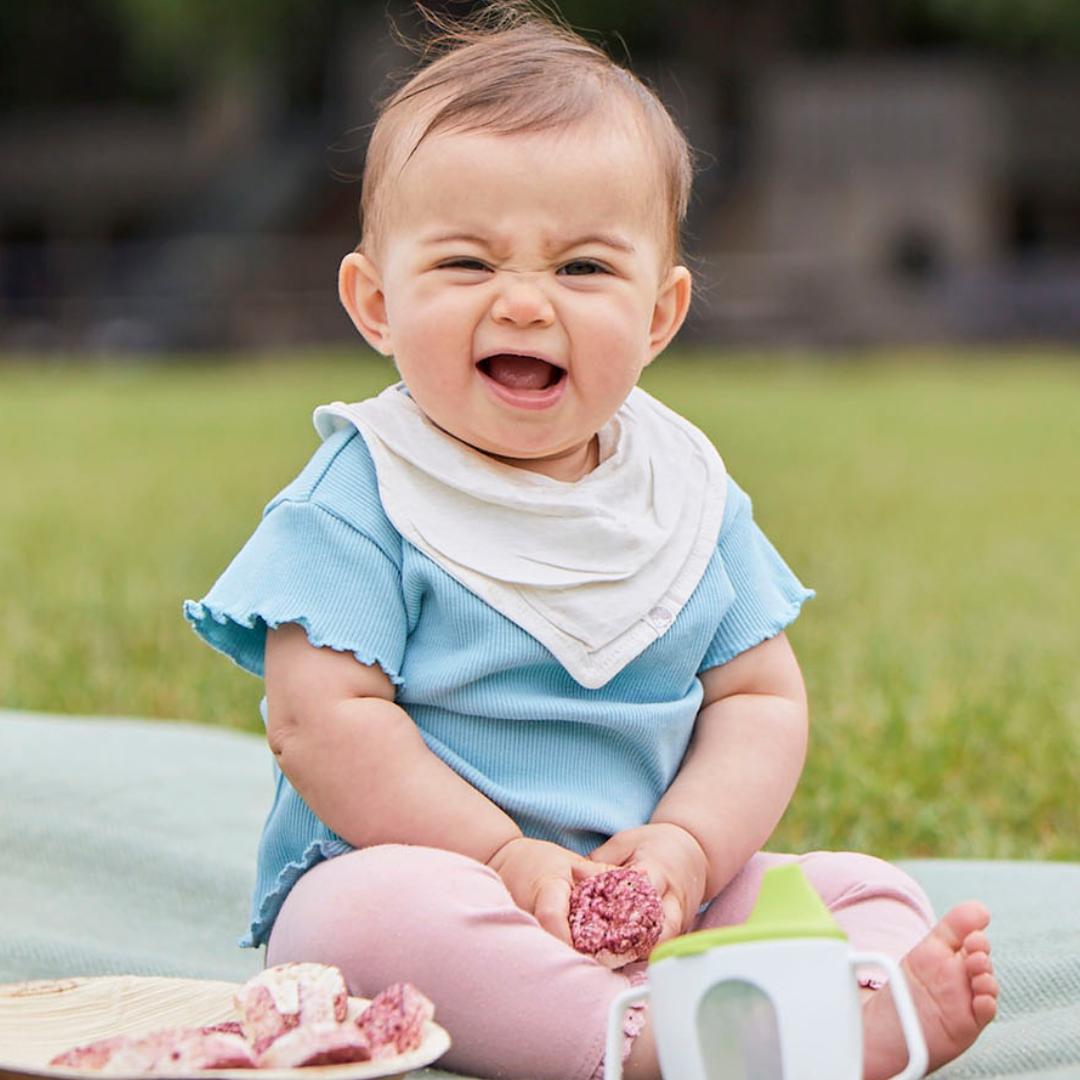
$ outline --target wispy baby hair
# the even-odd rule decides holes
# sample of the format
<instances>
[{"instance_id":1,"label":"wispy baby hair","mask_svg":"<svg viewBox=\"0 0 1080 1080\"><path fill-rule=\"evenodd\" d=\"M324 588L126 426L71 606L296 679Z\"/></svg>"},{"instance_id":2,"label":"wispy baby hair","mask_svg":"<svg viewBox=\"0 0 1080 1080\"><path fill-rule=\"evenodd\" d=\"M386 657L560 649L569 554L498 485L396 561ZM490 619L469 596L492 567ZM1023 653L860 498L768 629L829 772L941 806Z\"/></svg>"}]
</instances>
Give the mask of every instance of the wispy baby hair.
<instances>
[{"instance_id":1,"label":"wispy baby hair","mask_svg":"<svg viewBox=\"0 0 1080 1080\"><path fill-rule=\"evenodd\" d=\"M692 174L691 152L687 140L655 93L631 72L613 62L604 51L585 40L550 11L529 0L494 0L462 20L436 14L418 6L431 32L422 49L420 68L381 104L367 152L361 195L362 251L375 248L385 222L386 190L423 140L440 131L472 132L482 130L503 136L562 128L620 104L628 105L645 138L654 144L654 158L661 179L669 257L676 259L680 248L680 231L688 206Z\"/></svg>"}]
</instances>

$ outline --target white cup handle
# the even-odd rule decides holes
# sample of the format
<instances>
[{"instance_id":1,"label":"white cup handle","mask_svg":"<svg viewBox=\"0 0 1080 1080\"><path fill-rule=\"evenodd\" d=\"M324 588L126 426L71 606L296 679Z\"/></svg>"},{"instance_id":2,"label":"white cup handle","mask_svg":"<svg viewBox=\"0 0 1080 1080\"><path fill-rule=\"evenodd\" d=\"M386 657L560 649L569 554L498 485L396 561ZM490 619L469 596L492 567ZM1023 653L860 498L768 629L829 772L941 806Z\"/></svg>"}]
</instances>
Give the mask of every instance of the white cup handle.
<instances>
[{"instance_id":1,"label":"white cup handle","mask_svg":"<svg viewBox=\"0 0 1080 1080\"><path fill-rule=\"evenodd\" d=\"M632 1004L648 997L650 988L647 983L624 990L613 999L609 1008L605 1053L604 1080L622 1080L622 1055L624 1039L624 1019L627 1008Z\"/></svg>"},{"instance_id":2,"label":"white cup handle","mask_svg":"<svg viewBox=\"0 0 1080 1080\"><path fill-rule=\"evenodd\" d=\"M928 1056L925 1041L907 982L899 965L893 958L877 953L852 953L849 958L851 965L874 964L885 968L888 974L888 982L907 1046L909 1058L906 1068L889 1080L918 1080L925 1075L928 1063Z\"/></svg>"}]
</instances>

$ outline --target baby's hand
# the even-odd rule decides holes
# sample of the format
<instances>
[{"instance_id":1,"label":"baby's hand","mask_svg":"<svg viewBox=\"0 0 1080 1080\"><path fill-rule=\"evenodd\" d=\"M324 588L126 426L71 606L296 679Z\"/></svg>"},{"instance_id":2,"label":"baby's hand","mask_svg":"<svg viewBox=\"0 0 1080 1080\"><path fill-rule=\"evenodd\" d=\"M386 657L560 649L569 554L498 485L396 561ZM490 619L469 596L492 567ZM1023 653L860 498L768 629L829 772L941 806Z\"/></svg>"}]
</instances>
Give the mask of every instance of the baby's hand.
<instances>
[{"instance_id":1,"label":"baby's hand","mask_svg":"<svg viewBox=\"0 0 1080 1080\"><path fill-rule=\"evenodd\" d=\"M569 898L574 885L585 878L612 869L610 865L586 858L554 843L530 838L520 837L506 843L489 860L487 865L500 876L518 907L534 916L545 930L572 946L569 924Z\"/></svg>"},{"instance_id":2,"label":"baby's hand","mask_svg":"<svg viewBox=\"0 0 1080 1080\"><path fill-rule=\"evenodd\" d=\"M660 895L666 921L659 941L664 941L683 933L689 928L702 902L708 869L707 858L699 843L689 832L677 825L665 823L651 823L617 833L589 855L601 865L612 864L638 869L646 874Z\"/></svg>"}]
</instances>

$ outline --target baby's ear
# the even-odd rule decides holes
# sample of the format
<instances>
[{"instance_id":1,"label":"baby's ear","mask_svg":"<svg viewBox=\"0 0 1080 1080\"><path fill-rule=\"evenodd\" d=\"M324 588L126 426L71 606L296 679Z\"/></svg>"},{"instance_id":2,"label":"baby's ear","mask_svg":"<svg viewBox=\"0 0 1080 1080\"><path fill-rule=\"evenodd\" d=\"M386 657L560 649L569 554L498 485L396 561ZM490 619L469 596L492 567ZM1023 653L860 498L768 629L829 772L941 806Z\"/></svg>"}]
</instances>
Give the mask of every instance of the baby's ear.
<instances>
[{"instance_id":1,"label":"baby's ear","mask_svg":"<svg viewBox=\"0 0 1080 1080\"><path fill-rule=\"evenodd\" d=\"M352 252L343 259L339 272L339 296L344 307L354 324L365 339L375 350L385 356L391 356L393 351L381 278L377 268L368 257L359 252Z\"/></svg>"},{"instance_id":2,"label":"baby's ear","mask_svg":"<svg viewBox=\"0 0 1080 1080\"><path fill-rule=\"evenodd\" d=\"M659 289L649 330L649 355L652 360L663 351L681 327L687 315L691 301L692 281L690 271L684 266L678 265L672 267Z\"/></svg>"}]
</instances>

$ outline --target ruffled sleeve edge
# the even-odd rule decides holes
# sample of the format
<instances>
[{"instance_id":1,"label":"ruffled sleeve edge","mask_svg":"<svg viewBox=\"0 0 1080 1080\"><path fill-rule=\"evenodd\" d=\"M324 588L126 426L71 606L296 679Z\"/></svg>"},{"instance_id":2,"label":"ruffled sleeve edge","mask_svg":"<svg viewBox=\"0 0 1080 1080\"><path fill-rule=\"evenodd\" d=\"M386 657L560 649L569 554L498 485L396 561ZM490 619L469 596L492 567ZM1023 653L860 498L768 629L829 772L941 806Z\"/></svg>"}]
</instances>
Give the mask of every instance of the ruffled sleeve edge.
<instances>
[{"instance_id":1,"label":"ruffled sleeve edge","mask_svg":"<svg viewBox=\"0 0 1080 1080\"><path fill-rule=\"evenodd\" d=\"M752 648L777 636L784 631L798 618L805 602L816 597L815 590L800 586L801 592L796 596L787 598L783 607L770 613L761 612L762 618L756 625L745 627L741 634L726 639L722 648L711 647L703 659L699 673L724 664Z\"/></svg>"},{"instance_id":2,"label":"ruffled sleeve edge","mask_svg":"<svg viewBox=\"0 0 1080 1080\"><path fill-rule=\"evenodd\" d=\"M290 890L305 873L318 863L352 851L353 847L343 840L331 837L313 839L298 860L290 862L281 869L272 888L261 898L246 935L237 939L237 945L243 948L256 948L266 943L275 920Z\"/></svg>"},{"instance_id":3,"label":"ruffled sleeve edge","mask_svg":"<svg viewBox=\"0 0 1080 1080\"><path fill-rule=\"evenodd\" d=\"M260 627L274 629L286 623L296 623L303 627L310 643L315 647L326 647L336 652L351 653L362 665L377 667L384 672L394 686L402 686L404 681L399 672L388 665L376 655L355 649L348 643L324 637L313 630L307 617L299 614L274 616L257 609L238 614L204 601L185 600L183 607L184 614L197 634L210 645L227 656L241 668L258 677L264 677L265 671L255 658L246 652L226 647L224 639L230 635L214 633L213 623L227 629L234 628L244 631L257 631Z\"/></svg>"}]
</instances>

